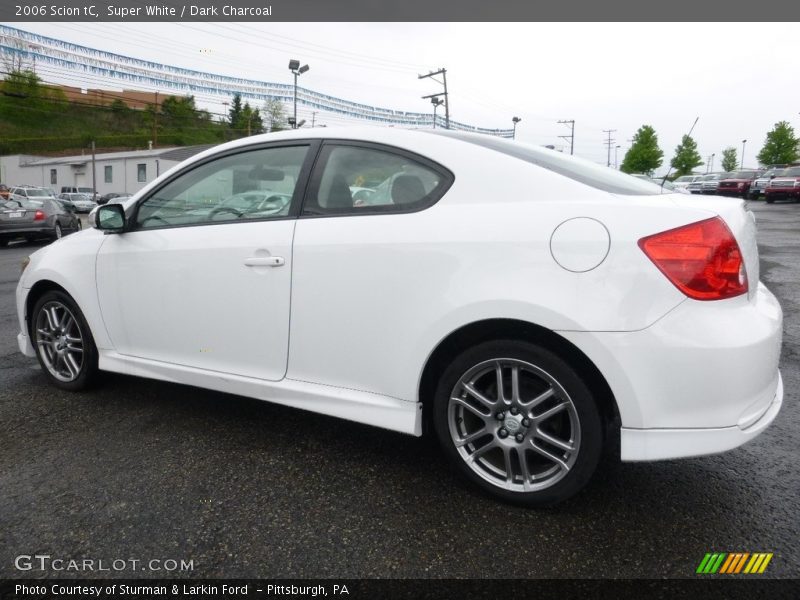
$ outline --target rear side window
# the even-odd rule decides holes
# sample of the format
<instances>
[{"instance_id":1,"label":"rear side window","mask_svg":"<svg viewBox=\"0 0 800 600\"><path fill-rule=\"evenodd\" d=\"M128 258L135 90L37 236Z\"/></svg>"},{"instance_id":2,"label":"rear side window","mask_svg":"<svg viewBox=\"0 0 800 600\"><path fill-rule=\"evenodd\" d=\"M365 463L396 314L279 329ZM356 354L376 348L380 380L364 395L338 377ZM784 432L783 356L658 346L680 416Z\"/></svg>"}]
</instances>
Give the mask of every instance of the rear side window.
<instances>
[{"instance_id":1,"label":"rear side window","mask_svg":"<svg viewBox=\"0 0 800 600\"><path fill-rule=\"evenodd\" d=\"M544 168L571 179L600 190L620 195L657 195L670 192L655 183L638 179L608 167L546 148L520 142L514 142L493 136L440 130L428 132L451 137L487 148Z\"/></svg>"},{"instance_id":2,"label":"rear side window","mask_svg":"<svg viewBox=\"0 0 800 600\"><path fill-rule=\"evenodd\" d=\"M423 209L433 204L446 192L453 180L452 175L446 170L424 158L411 155L403 151L386 148L351 144L325 144L322 150L312 180L303 213L307 215L330 215L411 212Z\"/></svg>"}]
</instances>

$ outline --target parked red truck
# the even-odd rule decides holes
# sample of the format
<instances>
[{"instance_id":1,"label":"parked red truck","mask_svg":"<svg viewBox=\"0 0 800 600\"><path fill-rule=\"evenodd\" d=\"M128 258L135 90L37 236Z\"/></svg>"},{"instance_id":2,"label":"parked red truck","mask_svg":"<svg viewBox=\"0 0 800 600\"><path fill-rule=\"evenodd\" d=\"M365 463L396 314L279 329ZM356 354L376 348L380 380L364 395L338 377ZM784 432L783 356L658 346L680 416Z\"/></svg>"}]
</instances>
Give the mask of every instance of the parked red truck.
<instances>
[{"instance_id":1,"label":"parked red truck","mask_svg":"<svg viewBox=\"0 0 800 600\"><path fill-rule=\"evenodd\" d=\"M762 171L756 170L741 170L730 174L727 178L720 180L717 190L717 195L734 196L747 198L751 187L755 179L759 177Z\"/></svg>"},{"instance_id":2,"label":"parked red truck","mask_svg":"<svg viewBox=\"0 0 800 600\"><path fill-rule=\"evenodd\" d=\"M785 199L793 199L800 202L800 166L794 166L785 169L770 181L765 191L766 203L772 203L776 200Z\"/></svg>"}]
</instances>

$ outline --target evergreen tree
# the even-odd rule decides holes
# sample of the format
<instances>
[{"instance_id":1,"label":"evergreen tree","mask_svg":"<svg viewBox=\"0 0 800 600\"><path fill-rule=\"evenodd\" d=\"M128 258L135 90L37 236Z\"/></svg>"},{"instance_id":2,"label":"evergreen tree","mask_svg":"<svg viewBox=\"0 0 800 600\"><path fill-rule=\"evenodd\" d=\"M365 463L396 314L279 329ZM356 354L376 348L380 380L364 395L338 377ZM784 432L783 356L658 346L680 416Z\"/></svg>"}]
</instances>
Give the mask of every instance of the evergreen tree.
<instances>
[{"instance_id":1,"label":"evergreen tree","mask_svg":"<svg viewBox=\"0 0 800 600\"><path fill-rule=\"evenodd\" d=\"M663 152L658 146L658 138L653 127L648 125L642 125L634 136L632 145L626 153L620 168L623 172L630 173L641 173L650 174L662 164L663 160Z\"/></svg>"},{"instance_id":2,"label":"evergreen tree","mask_svg":"<svg viewBox=\"0 0 800 600\"><path fill-rule=\"evenodd\" d=\"M675 178L692 173L695 168L704 164L700 155L697 151L697 144L690 136L684 135L680 144L676 147L675 154L671 161L671 166L674 171Z\"/></svg>"},{"instance_id":3,"label":"evergreen tree","mask_svg":"<svg viewBox=\"0 0 800 600\"><path fill-rule=\"evenodd\" d=\"M229 125L232 129L238 129L241 121L243 107L242 106L241 94L237 93L233 97L230 110L229 108L229 117L228 121Z\"/></svg>"}]
</instances>

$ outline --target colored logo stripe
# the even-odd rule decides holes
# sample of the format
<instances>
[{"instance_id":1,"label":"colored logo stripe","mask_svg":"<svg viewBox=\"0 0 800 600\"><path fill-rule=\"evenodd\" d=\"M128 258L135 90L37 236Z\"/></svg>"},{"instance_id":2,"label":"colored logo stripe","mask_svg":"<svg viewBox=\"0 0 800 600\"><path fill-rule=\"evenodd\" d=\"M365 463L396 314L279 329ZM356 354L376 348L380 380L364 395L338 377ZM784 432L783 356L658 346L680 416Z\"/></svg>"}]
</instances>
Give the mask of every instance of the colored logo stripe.
<instances>
[{"instance_id":1,"label":"colored logo stripe","mask_svg":"<svg viewBox=\"0 0 800 600\"><path fill-rule=\"evenodd\" d=\"M696 574L736 574L740 573L751 574L760 574L765 572L767 566L773 557L773 553L706 553L703 559L697 568Z\"/></svg>"}]
</instances>

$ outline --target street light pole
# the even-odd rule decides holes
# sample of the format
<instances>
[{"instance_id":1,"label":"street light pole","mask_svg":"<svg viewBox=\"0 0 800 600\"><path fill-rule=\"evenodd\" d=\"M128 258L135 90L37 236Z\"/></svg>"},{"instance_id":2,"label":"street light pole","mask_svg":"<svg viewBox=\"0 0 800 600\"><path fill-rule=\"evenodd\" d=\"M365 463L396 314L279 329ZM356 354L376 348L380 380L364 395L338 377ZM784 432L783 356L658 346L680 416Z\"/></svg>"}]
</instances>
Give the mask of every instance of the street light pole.
<instances>
[{"instance_id":1,"label":"street light pole","mask_svg":"<svg viewBox=\"0 0 800 600\"><path fill-rule=\"evenodd\" d=\"M294 77L294 91L293 114L293 119L294 123L293 128L297 128L297 80L298 76L308 71L310 67L308 64L300 66L300 61L295 59L289 61L289 68L292 72Z\"/></svg>"},{"instance_id":2,"label":"street light pole","mask_svg":"<svg viewBox=\"0 0 800 600\"><path fill-rule=\"evenodd\" d=\"M615 169L619 170L618 169L618 151L621 146L620 145L616 145L615 148Z\"/></svg>"},{"instance_id":3,"label":"street light pole","mask_svg":"<svg viewBox=\"0 0 800 600\"><path fill-rule=\"evenodd\" d=\"M747 139L743 139L742 142L742 153L740 165L740 170L743 169L744 156L745 152L745 145L747 141Z\"/></svg>"},{"instance_id":4,"label":"street light pole","mask_svg":"<svg viewBox=\"0 0 800 600\"><path fill-rule=\"evenodd\" d=\"M519 117L514 116L512 119L513 127L512 139L515 139L516 127L517 125L522 119Z\"/></svg>"}]
</instances>

